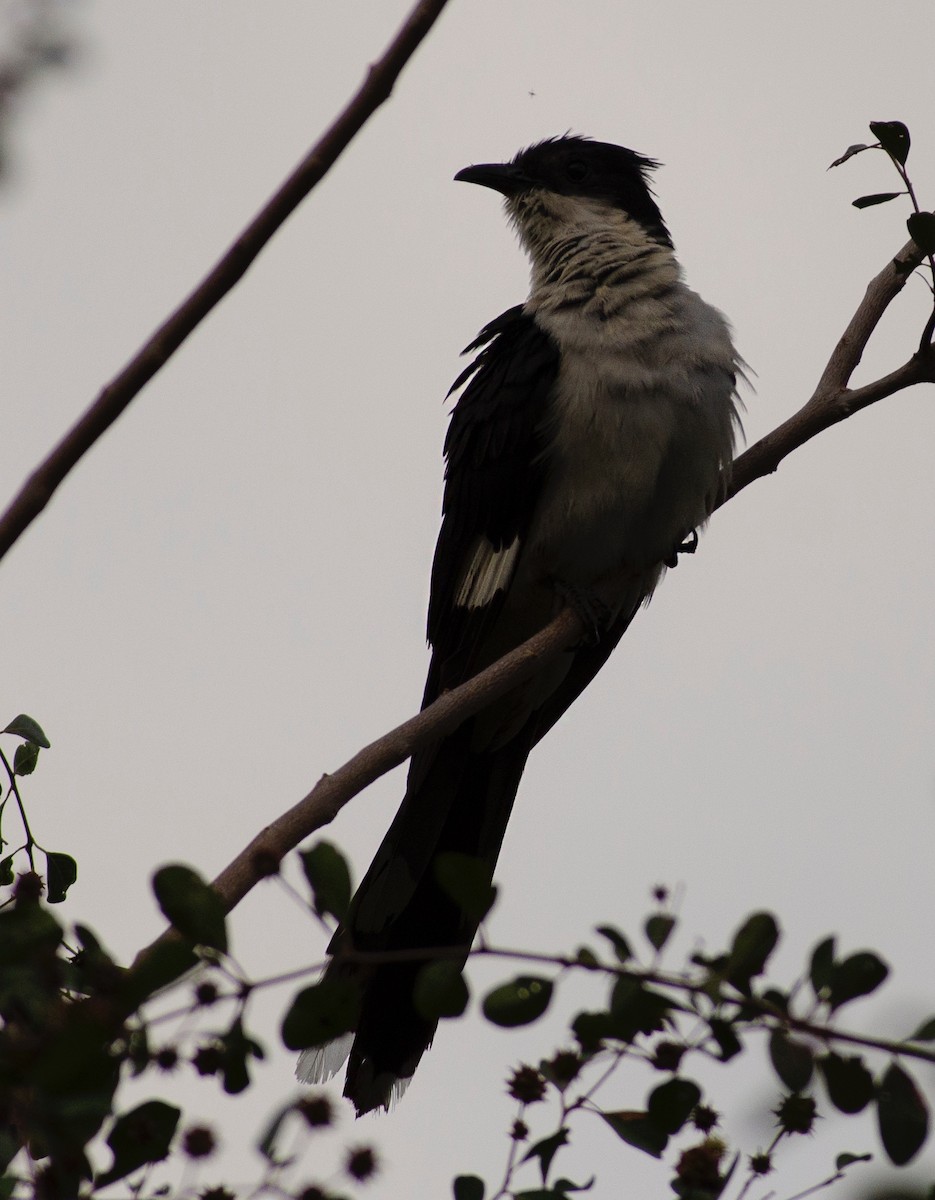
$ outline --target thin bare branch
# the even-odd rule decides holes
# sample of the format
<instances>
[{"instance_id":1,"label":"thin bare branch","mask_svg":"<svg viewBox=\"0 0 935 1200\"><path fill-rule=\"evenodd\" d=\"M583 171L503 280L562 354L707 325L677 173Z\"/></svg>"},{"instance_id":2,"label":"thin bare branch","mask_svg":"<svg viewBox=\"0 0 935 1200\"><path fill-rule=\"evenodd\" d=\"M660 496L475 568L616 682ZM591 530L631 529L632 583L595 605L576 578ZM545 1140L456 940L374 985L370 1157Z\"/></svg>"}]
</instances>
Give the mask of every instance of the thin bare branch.
<instances>
[{"instance_id":1,"label":"thin bare branch","mask_svg":"<svg viewBox=\"0 0 935 1200\"><path fill-rule=\"evenodd\" d=\"M185 301L161 325L125 367L102 391L88 410L29 477L0 520L0 559L40 513L68 473L111 425L205 317L236 284L275 233L322 178L375 110L388 99L399 75L444 8L448 0L419 0L380 59L372 65L355 95L318 142Z\"/></svg>"},{"instance_id":2,"label":"thin bare branch","mask_svg":"<svg viewBox=\"0 0 935 1200\"><path fill-rule=\"evenodd\" d=\"M910 240L870 283L862 300L838 342L812 396L800 410L738 457L733 464L731 483L722 503L730 499L755 480L776 470L784 458L821 432L875 402L917 383L935 381L935 355L930 348L916 352L910 360L889 375L857 389L849 389L848 385L871 336L889 305L901 291L911 273L925 257L924 252Z\"/></svg>"},{"instance_id":3,"label":"thin bare branch","mask_svg":"<svg viewBox=\"0 0 935 1200\"><path fill-rule=\"evenodd\" d=\"M344 805L364 788L411 756L417 750L444 735L540 670L544 664L579 641L583 632L580 619L572 609L566 608L544 629L473 678L440 696L434 703L358 752L337 771L324 775L303 799L262 831L212 883L229 910L267 873L266 866L279 860L312 832L331 822Z\"/></svg>"}]
</instances>

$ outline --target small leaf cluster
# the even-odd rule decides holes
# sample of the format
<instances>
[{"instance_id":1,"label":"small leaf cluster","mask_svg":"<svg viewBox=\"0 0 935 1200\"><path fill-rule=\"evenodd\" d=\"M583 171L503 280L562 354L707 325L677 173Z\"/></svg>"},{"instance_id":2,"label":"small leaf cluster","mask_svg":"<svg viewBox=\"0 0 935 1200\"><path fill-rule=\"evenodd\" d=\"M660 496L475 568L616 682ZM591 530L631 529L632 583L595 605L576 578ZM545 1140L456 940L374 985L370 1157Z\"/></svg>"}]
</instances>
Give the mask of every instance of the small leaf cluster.
<instances>
[{"instance_id":1,"label":"small leaf cluster","mask_svg":"<svg viewBox=\"0 0 935 1200\"><path fill-rule=\"evenodd\" d=\"M73 857L63 852L46 850L34 839L18 781L33 774L37 767L41 749L50 749L50 742L38 722L27 714L19 714L0 733L18 739L11 763L6 751L0 747L0 759L7 778L7 786L0 790L0 889L13 886L17 859L25 859L30 873L38 873L37 852L43 856L45 867L45 886L48 903L60 903L65 900L68 890L77 880L77 865ZM12 850L8 849L11 844L3 835L2 824L8 808L15 809L24 841Z\"/></svg>"},{"instance_id":2,"label":"small leaf cluster","mask_svg":"<svg viewBox=\"0 0 935 1200\"><path fill-rule=\"evenodd\" d=\"M578 1012L569 1022L572 1045L538 1064L519 1067L508 1080L508 1091L521 1105L511 1139L523 1141L530 1136L528 1109L550 1099L558 1109L554 1130L535 1141L522 1158L512 1152L503 1185L495 1196L527 1199L563 1196L590 1185L550 1179L554 1158L571 1141L574 1119L598 1117L623 1143L659 1159L674 1151L671 1188L683 1200L709 1200L725 1193L742 1159L718 1133L719 1114L684 1067L694 1055L726 1065L746 1050L753 1034L759 1042L766 1031L769 1059L783 1090L773 1111L777 1131L771 1145L748 1154L743 1195L755 1177L772 1172L779 1143L812 1132L825 1104L847 1115L875 1105L882 1148L892 1163L901 1166L915 1157L929 1134L928 1105L903 1061L907 1056L934 1059L919 1043L935 1039L935 1019L924 1022L906 1042L894 1045L837 1029L836 1019L843 1009L883 985L889 970L877 954L865 950L839 957L834 937L817 944L800 979L784 990L763 979L780 938L779 922L768 912L755 912L740 924L723 953L692 955L687 968L675 974L662 972L660 958L678 924L671 912L659 911L646 918L642 933L652 952L647 963L633 950L634 943L613 924L597 927L612 956L584 947L571 957L556 957L557 977L520 975L492 989L482 1003L483 1014L494 1023L507 1028L536 1021L555 999L562 979L581 969L610 976L606 1007ZM634 1104L609 1103L603 1094L626 1061L665 1075ZM487 1184L467 1174L455 1180L454 1196L484 1198ZM541 1187L517 1191L515 1178L522 1165L535 1161L540 1167ZM832 1180L872 1155L841 1153L836 1161ZM868 1044L884 1062L878 1067L865 1050Z\"/></svg>"},{"instance_id":3,"label":"small leaf cluster","mask_svg":"<svg viewBox=\"0 0 935 1200\"><path fill-rule=\"evenodd\" d=\"M910 237L928 257L930 269L935 273L935 263L931 260L935 250L935 211L922 211L906 166L911 145L909 128L902 121L872 121L869 126L872 133L878 140L873 143L859 143L852 145L838 158L830 164L831 168L840 166L858 154L870 150L881 150L886 154L905 185L902 190L874 193L861 196L853 201L854 207L861 209L883 204L905 195L910 198L913 210L906 223Z\"/></svg>"}]
</instances>

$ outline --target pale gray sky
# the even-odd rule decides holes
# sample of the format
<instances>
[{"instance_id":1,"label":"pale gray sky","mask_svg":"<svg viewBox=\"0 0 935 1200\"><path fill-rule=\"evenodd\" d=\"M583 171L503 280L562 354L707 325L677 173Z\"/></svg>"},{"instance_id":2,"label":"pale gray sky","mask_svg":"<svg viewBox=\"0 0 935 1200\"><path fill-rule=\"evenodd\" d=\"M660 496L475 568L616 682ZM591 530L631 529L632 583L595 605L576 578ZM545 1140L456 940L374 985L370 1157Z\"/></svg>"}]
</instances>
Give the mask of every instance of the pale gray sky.
<instances>
[{"instance_id":1,"label":"pale gray sky","mask_svg":"<svg viewBox=\"0 0 935 1200\"><path fill-rule=\"evenodd\" d=\"M26 788L38 838L77 857L82 872L68 908L125 959L161 928L147 880L156 865L181 858L214 875L260 827L363 744L416 709L425 668L424 607L440 498L446 391L477 328L526 294L526 266L492 194L452 183L456 170L567 129L629 145L663 160L656 189L690 283L731 318L740 350L758 374L745 421L750 442L802 405L867 282L905 240L905 204L855 211L853 197L899 186L883 155L864 155L830 174L825 168L876 119L903 119L916 137L909 164L925 207L935 204L931 0L648 5L606 0L454 0L385 106L222 305L85 460L4 564L4 722L21 710L38 717L54 743ZM786 930L776 974L789 983L820 936L836 931L842 949L879 948L897 978L848 1021L898 1037L935 1009L930 943L935 786L932 518L935 415L931 388L893 398L822 436L718 514L695 556L672 573L600 678L532 759L506 839L492 938L533 948L573 947L606 920L635 933L656 882L682 888L682 934L670 963L705 937L713 951L755 907L776 910ZM0 468L6 496L205 271L346 100L409 6L399 0L186 4L175 0L75 4L78 62L30 92L17 115L3 221L4 430ZM444 1026L405 1100L390 1117L342 1127L343 1136L376 1141L386 1161L372 1197L443 1196L460 1170L500 1179L512 1109L501 1080L519 1058L548 1054L577 1003L570 991L549 1022L512 1037L474 1020ZM274 884L243 902L233 921L236 955L255 976L316 960L323 940ZM575 1180L598 1168L593 1197L668 1194L665 1171L600 1128L582 1129L560 1172ZM781 1156L780 1196L819 1181L839 1150L880 1152L872 1123L827 1121L816 1139ZM402 792L401 771L354 801L329 832L364 870ZM912 280L870 347L859 380L890 370L908 357L926 315L926 289ZM770 1136L748 1118L771 1076L757 1051L750 1069L710 1081L748 1150ZM277 1053L262 1071L250 1123L291 1091L291 1057ZM634 1072L605 1097L609 1107L635 1107L655 1078ZM234 1109L208 1084L187 1089L196 1110L225 1122ZM250 1177L249 1153L229 1143L235 1175ZM508 971L475 970L477 989Z\"/></svg>"}]
</instances>

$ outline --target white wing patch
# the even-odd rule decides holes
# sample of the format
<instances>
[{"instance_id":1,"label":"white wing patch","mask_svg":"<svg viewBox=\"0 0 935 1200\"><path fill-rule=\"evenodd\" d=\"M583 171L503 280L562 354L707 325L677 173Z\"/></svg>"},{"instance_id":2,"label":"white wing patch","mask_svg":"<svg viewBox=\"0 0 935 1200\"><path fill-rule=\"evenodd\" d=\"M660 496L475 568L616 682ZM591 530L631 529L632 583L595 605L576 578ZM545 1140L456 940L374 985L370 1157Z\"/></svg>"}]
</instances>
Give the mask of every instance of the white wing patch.
<instances>
[{"instance_id":1,"label":"white wing patch","mask_svg":"<svg viewBox=\"0 0 935 1200\"><path fill-rule=\"evenodd\" d=\"M296 1076L300 1083L318 1084L326 1081L338 1072L348 1058L353 1042L353 1034L349 1033L321 1047L312 1047L301 1052L296 1069Z\"/></svg>"},{"instance_id":2,"label":"white wing patch","mask_svg":"<svg viewBox=\"0 0 935 1200\"><path fill-rule=\"evenodd\" d=\"M498 592L505 589L509 585L520 549L520 540L517 535L510 545L496 550L486 537L477 538L473 552L463 572L455 598L456 607L472 609L481 608L488 604Z\"/></svg>"}]
</instances>

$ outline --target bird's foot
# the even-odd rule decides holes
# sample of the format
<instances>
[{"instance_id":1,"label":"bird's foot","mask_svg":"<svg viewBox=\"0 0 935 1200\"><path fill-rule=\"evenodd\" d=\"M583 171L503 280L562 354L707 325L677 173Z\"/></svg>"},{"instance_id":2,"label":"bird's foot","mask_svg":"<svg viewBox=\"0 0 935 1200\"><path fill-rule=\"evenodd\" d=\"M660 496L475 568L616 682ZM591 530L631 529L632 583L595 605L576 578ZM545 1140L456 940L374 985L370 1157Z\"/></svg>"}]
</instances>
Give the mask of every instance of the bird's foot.
<instances>
[{"instance_id":1,"label":"bird's foot","mask_svg":"<svg viewBox=\"0 0 935 1200\"><path fill-rule=\"evenodd\" d=\"M556 593L565 604L573 609L584 627L584 645L596 646L612 620L613 613L594 593L577 585L556 579L554 583Z\"/></svg>"},{"instance_id":2,"label":"bird's foot","mask_svg":"<svg viewBox=\"0 0 935 1200\"><path fill-rule=\"evenodd\" d=\"M678 562L678 556L684 554L693 554L696 552L699 542L698 534L697 530L693 530L689 536L675 548L664 561L664 565L669 568L673 568L677 566Z\"/></svg>"}]
</instances>

